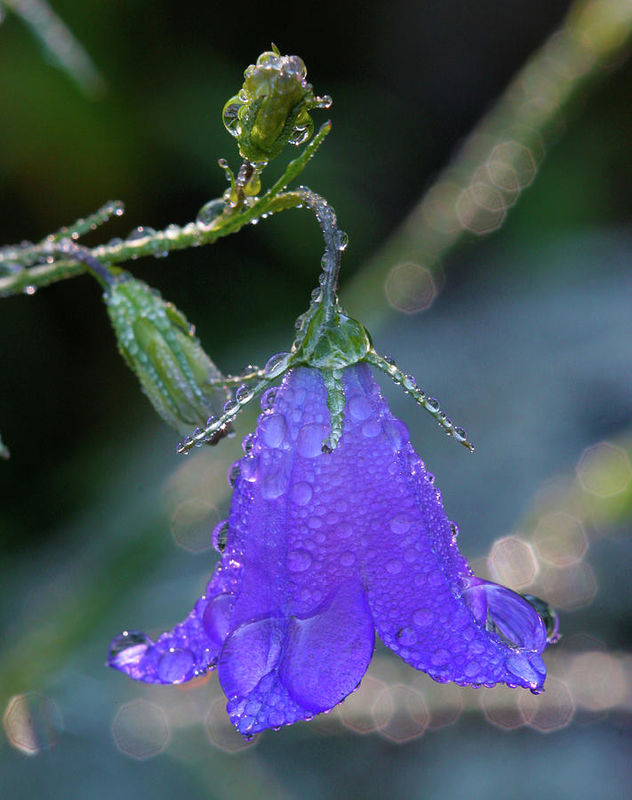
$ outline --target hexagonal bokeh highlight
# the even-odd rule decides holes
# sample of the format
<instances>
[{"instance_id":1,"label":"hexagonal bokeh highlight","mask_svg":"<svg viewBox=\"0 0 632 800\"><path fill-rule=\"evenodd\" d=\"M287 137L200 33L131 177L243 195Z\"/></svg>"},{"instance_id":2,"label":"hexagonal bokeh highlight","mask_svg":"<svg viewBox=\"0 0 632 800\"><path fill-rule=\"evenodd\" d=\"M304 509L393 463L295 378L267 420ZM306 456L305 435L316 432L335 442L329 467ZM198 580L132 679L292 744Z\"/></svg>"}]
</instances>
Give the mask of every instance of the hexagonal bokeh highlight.
<instances>
[{"instance_id":1,"label":"hexagonal bokeh highlight","mask_svg":"<svg viewBox=\"0 0 632 800\"><path fill-rule=\"evenodd\" d=\"M472 184L462 191L458 197L456 205L456 213L463 228L479 235L487 234L499 228L505 219L507 208L506 202L501 191L487 182L480 181Z\"/></svg>"},{"instance_id":2,"label":"hexagonal bokeh highlight","mask_svg":"<svg viewBox=\"0 0 632 800\"><path fill-rule=\"evenodd\" d=\"M430 679L424 673L413 677L413 686L418 687L423 694L429 714L427 730L435 730L455 724L462 714L464 709L463 689L454 683L441 684Z\"/></svg>"},{"instance_id":3,"label":"hexagonal bokeh highlight","mask_svg":"<svg viewBox=\"0 0 632 800\"><path fill-rule=\"evenodd\" d=\"M584 709L596 712L610 710L621 704L627 696L632 684L632 680L626 672L624 664L621 659L607 652L589 651L573 656L570 666L568 680L577 704Z\"/></svg>"},{"instance_id":4,"label":"hexagonal bokeh highlight","mask_svg":"<svg viewBox=\"0 0 632 800\"><path fill-rule=\"evenodd\" d=\"M423 735L428 724L430 717L424 697L421 692L410 685L398 683L384 688L373 704L373 713L377 728L382 736L397 744L402 744L417 738Z\"/></svg>"},{"instance_id":5,"label":"hexagonal bokeh highlight","mask_svg":"<svg viewBox=\"0 0 632 800\"><path fill-rule=\"evenodd\" d=\"M512 730L524 726L528 719L520 704L520 696L522 690L512 689L508 687L499 685L492 688L481 689L480 702L481 708L488 722L497 727L504 730Z\"/></svg>"},{"instance_id":6,"label":"hexagonal bokeh highlight","mask_svg":"<svg viewBox=\"0 0 632 800\"><path fill-rule=\"evenodd\" d=\"M549 733L563 729L571 723L575 712L575 705L571 691L566 683L550 674L546 679L545 692L539 695L535 696L528 692L521 693L519 701L520 707L525 717L526 724L542 733Z\"/></svg>"},{"instance_id":7,"label":"hexagonal bokeh highlight","mask_svg":"<svg viewBox=\"0 0 632 800\"><path fill-rule=\"evenodd\" d=\"M387 684L367 673L363 678L359 688L353 692L337 707L339 720L344 727L362 735L374 732L382 725L386 724L392 711L391 707L385 708L384 700L378 702L388 688Z\"/></svg>"},{"instance_id":8,"label":"hexagonal bokeh highlight","mask_svg":"<svg viewBox=\"0 0 632 800\"><path fill-rule=\"evenodd\" d=\"M584 561L564 567L547 566L542 568L538 581L538 591L555 609L570 611L585 607L591 604L598 590L597 581L593 569L589 563Z\"/></svg>"},{"instance_id":9,"label":"hexagonal bokeh highlight","mask_svg":"<svg viewBox=\"0 0 632 800\"><path fill-rule=\"evenodd\" d=\"M557 567L565 567L578 562L584 558L588 548L588 538L580 520L564 512L551 512L541 517L533 534L533 542L539 558Z\"/></svg>"},{"instance_id":10,"label":"hexagonal bokeh highlight","mask_svg":"<svg viewBox=\"0 0 632 800\"><path fill-rule=\"evenodd\" d=\"M496 541L492 546L489 557L490 567L495 581L517 590L526 589L534 580L538 572L538 564L532 546L516 536L506 536Z\"/></svg>"},{"instance_id":11,"label":"hexagonal bokeh highlight","mask_svg":"<svg viewBox=\"0 0 632 800\"><path fill-rule=\"evenodd\" d=\"M42 694L35 692L29 692L12 697L8 702L3 717L3 724L7 738L12 747L27 755L36 755L46 749L53 747L57 739L57 734L62 725L61 716L57 707L53 700Z\"/></svg>"},{"instance_id":12,"label":"hexagonal bokeh highlight","mask_svg":"<svg viewBox=\"0 0 632 800\"><path fill-rule=\"evenodd\" d=\"M170 734L168 720L162 708L143 699L137 699L121 705L112 723L111 729L115 744L121 753L138 760L145 760L156 756L164 750L168 743Z\"/></svg>"},{"instance_id":13,"label":"hexagonal bokeh highlight","mask_svg":"<svg viewBox=\"0 0 632 800\"><path fill-rule=\"evenodd\" d=\"M583 453L576 468L578 480L584 491L599 497L606 498L615 496L626 490L632 481L632 468L627 453L620 447L609 442L604 441L586 448Z\"/></svg>"},{"instance_id":14,"label":"hexagonal bokeh highlight","mask_svg":"<svg viewBox=\"0 0 632 800\"><path fill-rule=\"evenodd\" d=\"M403 313L412 314L428 309L434 301L437 295L437 289L433 275L427 267L409 261L395 266L390 270L385 282L385 291L389 304L395 309Z\"/></svg>"}]
</instances>

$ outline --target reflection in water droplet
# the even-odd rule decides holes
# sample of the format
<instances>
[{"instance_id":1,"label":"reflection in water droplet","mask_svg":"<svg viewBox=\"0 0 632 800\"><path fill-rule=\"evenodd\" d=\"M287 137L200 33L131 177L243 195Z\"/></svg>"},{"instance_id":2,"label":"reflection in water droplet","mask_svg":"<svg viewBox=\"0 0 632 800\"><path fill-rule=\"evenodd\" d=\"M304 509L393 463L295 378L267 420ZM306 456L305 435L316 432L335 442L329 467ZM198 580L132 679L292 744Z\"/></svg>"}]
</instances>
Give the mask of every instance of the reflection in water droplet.
<instances>
[{"instance_id":1,"label":"reflection in water droplet","mask_svg":"<svg viewBox=\"0 0 632 800\"><path fill-rule=\"evenodd\" d=\"M226 547L227 539L229 528L228 520L223 520L215 527L212 533L212 539L214 548L220 553L223 553Z\"/></svg>"},{"instance_id":2,"label":"reflection in water droplet","mask_svg":"<svg viewBox=\"0 0 632 800\"><path fill-rule=\"evenodd\" d=\"M329 433L329 428L322 424L307 424L300 429L297 440L297 449L299 454L306 458L314 458L321 455L323 442L327 437Z\"/></svg>"},{"instance_id":3,"label":"reflection in water droplet","mask_svg":"<svg viewBox=\"0 0 632 800\"><path fill-rule=\"evenodd\" d=\"M272 448L279 448L282 444L285 437L287 427L285 417L281 414L273 414L266 417L259 426L259 430L265 444Z\"/></svg>"},{"instance_id":4,"label":"reflection in water droplet","mask_svg":"<svg viewBox=\"0 0 632 800\"><path fill-rule=\"evenodd\" d=\"M264 374L267 379L272 379L278 377L286 370L289 358L289 354L285 352L281 352L272 356L267 362L264 368Z\"/></svg>"},{"instance_id":5,"label":"reflection in water droplet","mask_svg":"<svg viewBox=\"0 0 632 800\"><path fill-rule=\"evenodd\" d=\"M230 614L232 610L234 599L230 594L222 593L210 600L204 612L202 619L203 626L208 635L214 643L220 646L222 645L230 629Z\"/></svg>"},{"instance_id":6,"label":"reflection in water droplet","mask_svg":"<svg viewBox=\"0 0 632 800\"><path fill-rule=\"evenodd\" d=\"M114 638L110 644L109 651L108 660L112 663L119 667L129 662L135 662L146 648L153 643L151 640L144 632L136 631L124 631Z\"/></svg>"},{"instance_id":7,"label":"reflection in water droplet","mask_svg":"<svg viewBox=\"0 0 632 800\"><path fill-rule=\"evenodd\" d=\"M210 201L203 205L198 212L196 219L197 225L202 228L210 228L215 220L224 212L225 206L224 200L221 197Z\"/></svg>"},{"instance_id":8,"label":"reflection in water droplet","mask_svg":"<svg viewBox=\"0 0 632 800\"><path fill-rule=\"evenodd\" d=\"M194 665L194 658L192 652L187 649L173 649L168 651L163 655L158 663L157 672L159 678L163 681L170 684L183 682L191 676Z\"/></svg>"}]
</instances>

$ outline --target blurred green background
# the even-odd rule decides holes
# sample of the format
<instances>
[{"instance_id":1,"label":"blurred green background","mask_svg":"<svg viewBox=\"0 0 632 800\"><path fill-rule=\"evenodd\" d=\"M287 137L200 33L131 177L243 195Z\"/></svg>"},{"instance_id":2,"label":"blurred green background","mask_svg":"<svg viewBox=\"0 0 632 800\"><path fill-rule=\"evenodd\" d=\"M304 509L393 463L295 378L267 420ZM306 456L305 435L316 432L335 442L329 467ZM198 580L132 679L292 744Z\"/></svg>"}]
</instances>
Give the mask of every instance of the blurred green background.
<instances>
[{"instance_id":1,"label":"blurred green background","mask_svg":"<svg viewBox=\"0 0 632 800\"><path fill-rule=\"evenodd\" d=\"M157 633L184 617L215 563L209 532L228 508L227 470L255 419L254 409L237 423L238 438L182 460L174 454L177 437L160 423L117 352L96 283L86 276L0 303L0 431L13 456L0 464L0 630L0 701L5 727L0 739L0 797L192 798L362 798L483 797L620 798L632 782L632 540L630 536L632 368L632 188L632 67L624 47L555 118L536 179L490 236L467 232L432 277L424 313L401 313L397 292L354 285L347 310L361 310L379 351L394 355L468 432L478 446L474 457L450 443L409 399L381 381L395 413L409 424L415 445L441 486L447 511L461 528L460 546L480 574L547 598L559 607L564 639L547 653L549 689L540 699L507 690L463 690L435 684L380 647L360 691L328 716L243 743L229 728L215 675L193 687L141 687L104 667L108 641L126 626ZM342 291L371 261L514 75L561 23L571 3L526 0L289 4L221 4L137 0L55 0L53 6L89 52L107 82L103 94L87 97L48 58L21 19L8 12L0 30L0 244L38 239L115 198L125 201L126 214L85 240L92 245L145 224L157 228L194 219L199 207L226 187L218 156L238 167L237 151L220 120L222 105L241 85L243 69L271 43L303 57L316 92L331 94L333 131L300 180L329 199L352 241L343 260ZM221 370L235 371L289 346L293 320L305 307L319 267L321 235L309 215L295 209L206 247L128 265L186 313Z\"/></svg>"}]
</instances>

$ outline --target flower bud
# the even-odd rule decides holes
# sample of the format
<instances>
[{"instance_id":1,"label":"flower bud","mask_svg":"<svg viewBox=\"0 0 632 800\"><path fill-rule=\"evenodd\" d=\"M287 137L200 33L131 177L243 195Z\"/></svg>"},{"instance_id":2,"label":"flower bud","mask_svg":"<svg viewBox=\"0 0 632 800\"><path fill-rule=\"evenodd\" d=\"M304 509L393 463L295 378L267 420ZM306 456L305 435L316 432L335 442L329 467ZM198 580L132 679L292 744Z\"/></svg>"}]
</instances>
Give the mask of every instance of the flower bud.
<instances>
[{"instance_id":1,"label":"flower bud","mask_svg":"<svg viewBox=\"0 0 632 800\"><path fill-rule=\"evenodd\" d=\"M157 412L166 422L181 433L189 432L192 428L205 425L209 417L218 414L227 398L226 389L210 384L223 376L203 350L194 334L194 328L174 305L163 300L160 293L125 272L121 277L111 284L104 295L107 310L116 335L119 350L132 370L136 373L143 389ZM227 429L220 432L216 441L226 434Z\"/></svg>"},{"instance_id":2,"label":"flower bud","mask_svg":"<svg viewBox=\"0 0 632 800\"><path fill-rule=\"evenodd\" d=\"M299 56L281 56L278 49L260 54L255 65L251 65L245 70L243 86L239 93L228 101L223 110L223 120L226 128L237 139L241 156L252 162L265 163L278 155L288 142L299 145L309 139L313 130L313 122L308 111L314 108L328 108L331 103L331 97L314 97L312 85L306 81L306 68Z\"/></svg>"}]
</instances>

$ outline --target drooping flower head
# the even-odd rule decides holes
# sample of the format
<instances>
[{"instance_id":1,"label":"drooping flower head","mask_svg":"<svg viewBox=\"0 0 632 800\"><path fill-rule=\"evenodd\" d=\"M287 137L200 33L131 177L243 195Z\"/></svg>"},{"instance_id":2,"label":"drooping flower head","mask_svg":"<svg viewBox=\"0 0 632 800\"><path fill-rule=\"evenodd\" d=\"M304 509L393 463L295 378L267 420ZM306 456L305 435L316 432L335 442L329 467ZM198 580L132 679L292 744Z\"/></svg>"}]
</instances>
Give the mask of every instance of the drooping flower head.
<instances>
[{"instance_id":1,"label":"drooping flower head","mask_svg":"<svg viewBox=\"0 0 632 800\"><path fill-rule=\"evenodd\" d=\"M458 440L470 447L466 437L394 363L377 355L364 328L344 314L337 301L336 284L340 254L346 242L337 227L332 208L305 189L305 203L315 211L326 237L325 276L308 312L299 320L299 333L291 352L272 358L254 388L240 387L222 416L183 442L182 451L204 441L233 419L242 404L263 393L257 429L243 443L244 455L230 471L234 491L229 518L213 534L222 556L207 587L186 620L153 642L143 634L125 632L112 642L109 664L136 679L151 683L181 683L216 667L232 723L245 735L307 719L342 702L360 683L373 653L375 633L403 660L441 682L490 686L502 683L541 692L547 672L541 654L557 630L548 631L536 604L500 585L476 578L457 548L457 528L448 520L435 481L413 449L406 425L393 417L371 373L371 364L390 374ZM280 388L270 387L271 380L284 375Z\"/></svg>"}]
</instances>

